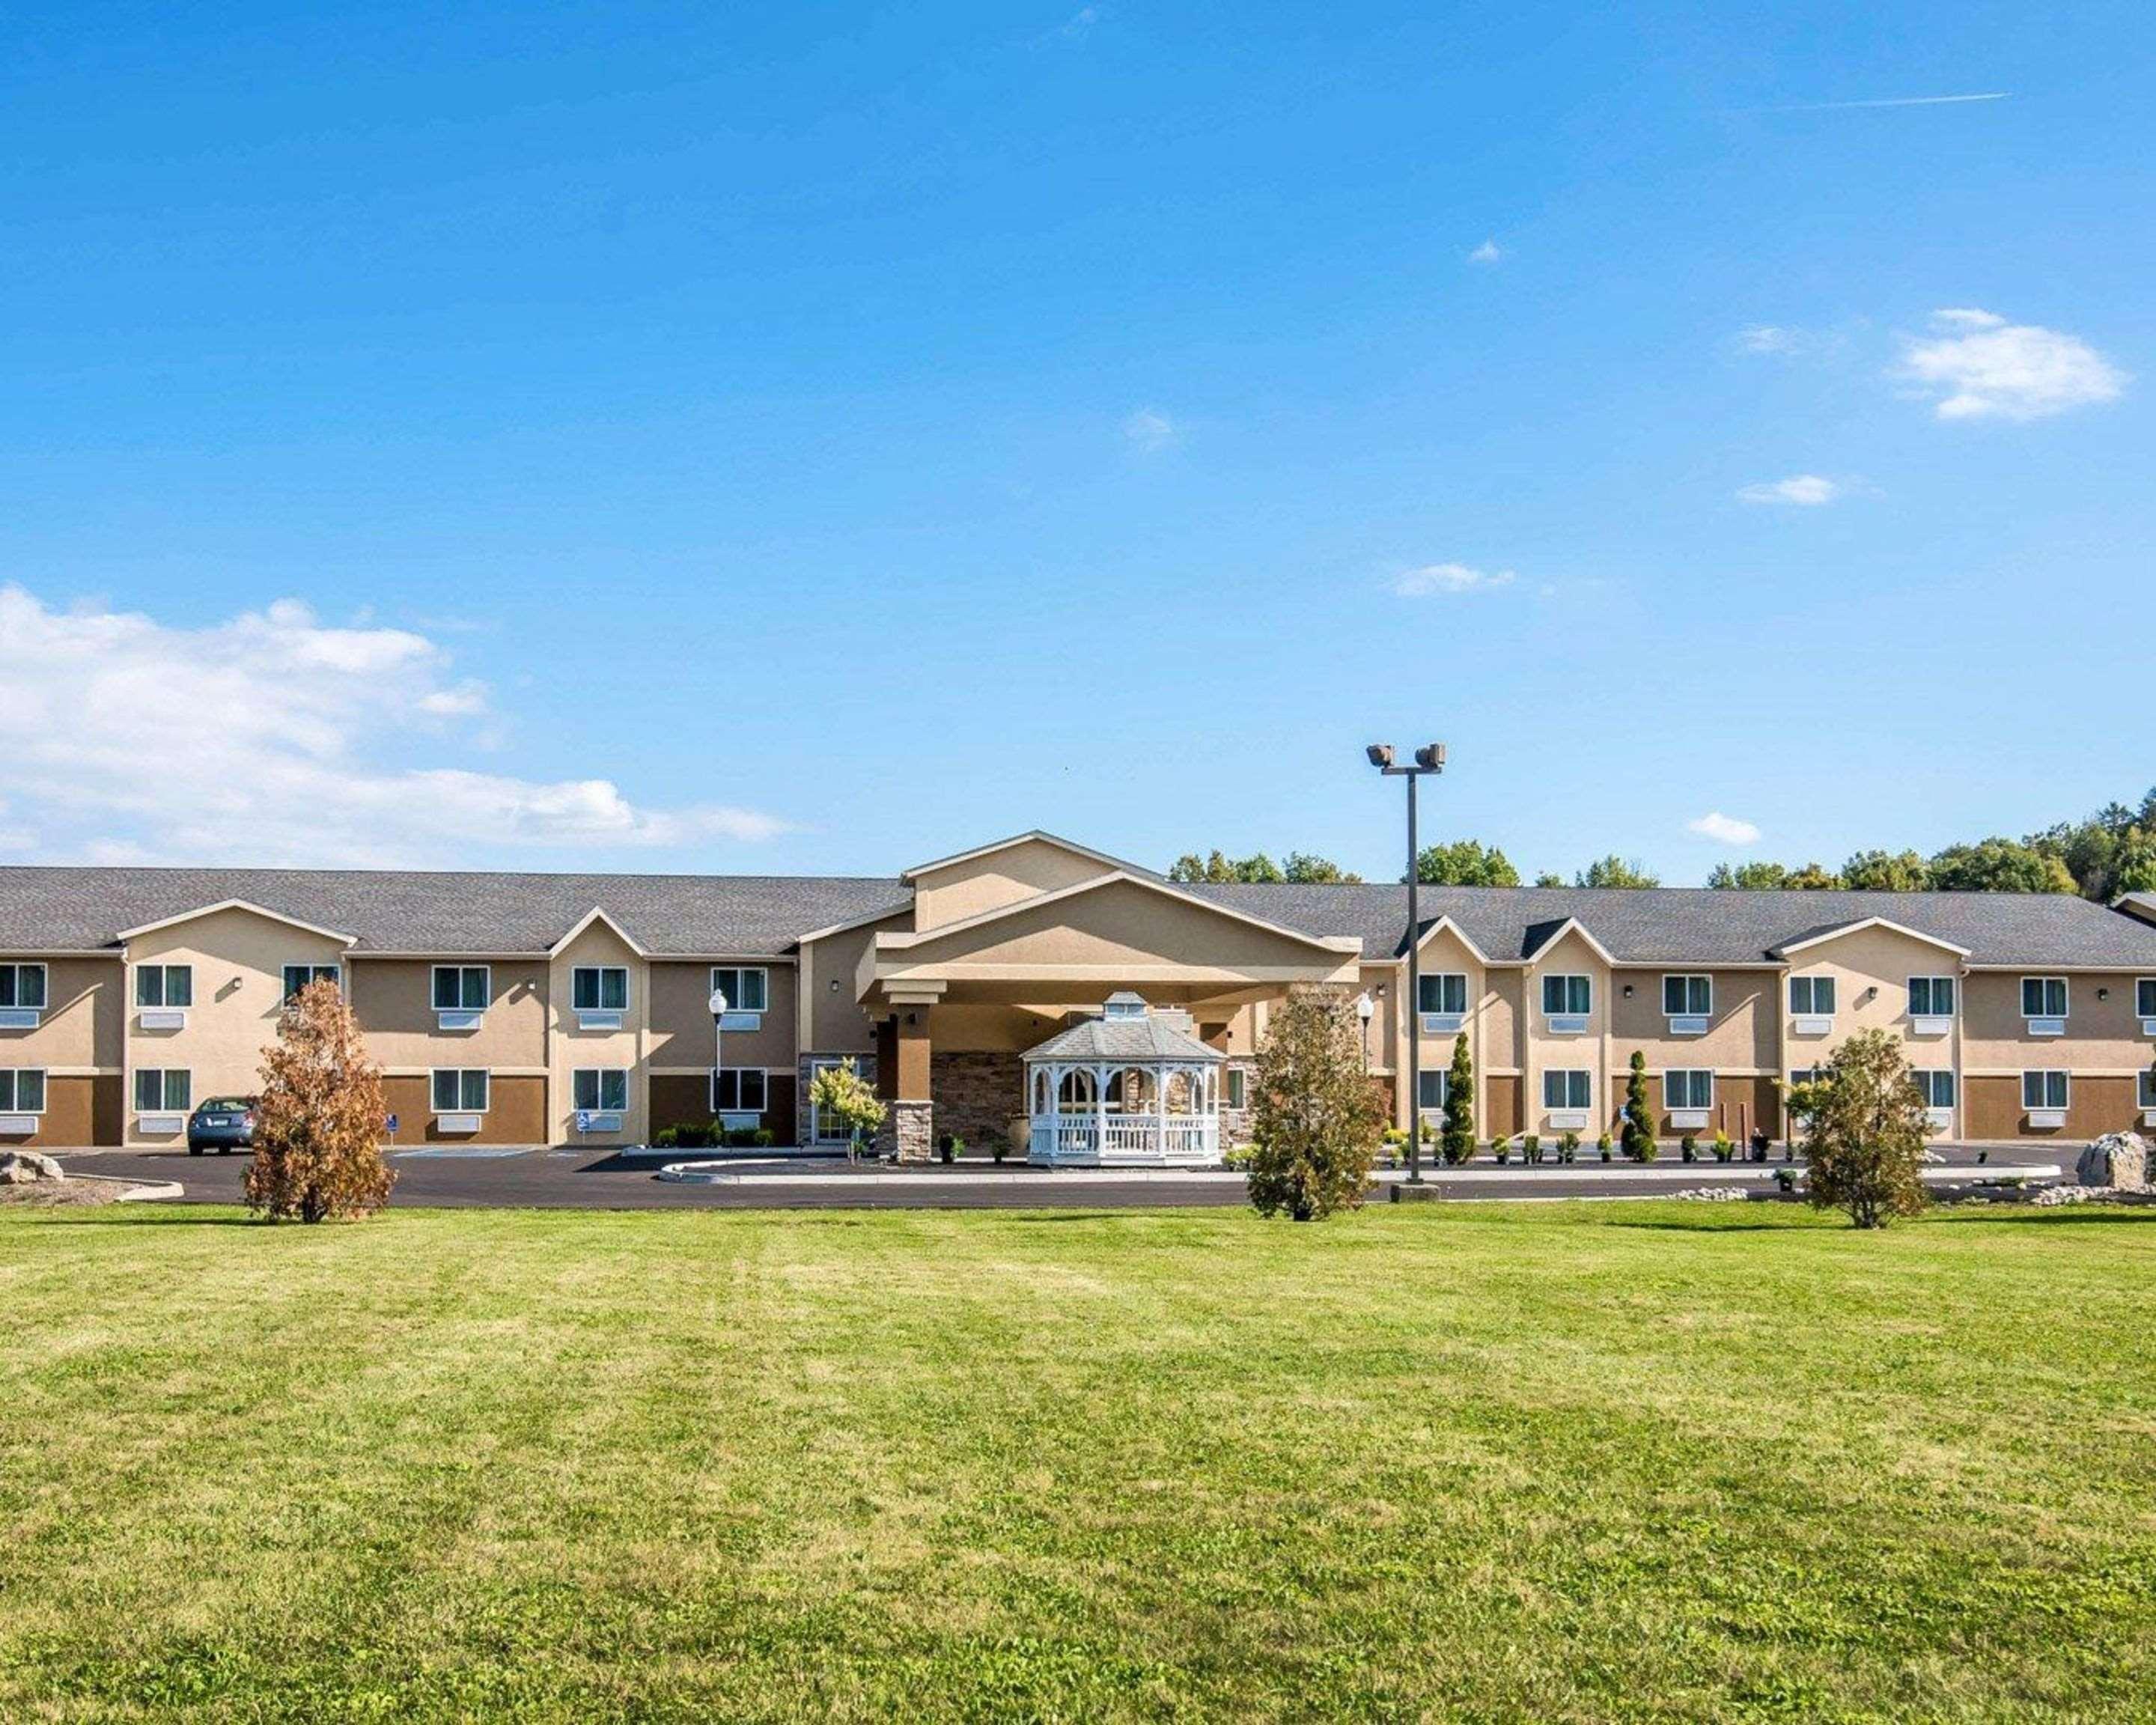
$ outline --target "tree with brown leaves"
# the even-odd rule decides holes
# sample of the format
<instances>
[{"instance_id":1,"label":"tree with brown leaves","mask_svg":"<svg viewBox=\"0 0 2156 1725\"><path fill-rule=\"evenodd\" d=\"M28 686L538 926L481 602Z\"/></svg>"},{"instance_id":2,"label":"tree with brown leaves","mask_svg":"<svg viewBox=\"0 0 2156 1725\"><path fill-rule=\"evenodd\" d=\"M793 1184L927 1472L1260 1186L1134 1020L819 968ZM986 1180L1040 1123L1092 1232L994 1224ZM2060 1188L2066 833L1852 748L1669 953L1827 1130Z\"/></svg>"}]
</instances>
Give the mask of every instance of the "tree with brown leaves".
<instances>
[{"instance_id":1,"label":"tree with brown leaves","mask_svg":"<svg viewBox=\"0 0 2156 1725\"><path fill-rule=\"evenodd\" d=\"M1365 1068L1358 1019L1344 990L1313 988L1292 993L1272 1013L1256 1060L1253 1153L1249 1177L1249 1195L1260 1213L1269 1215L1283 1209L1299 1222L1360 1204L1384 1123L1383 1109Z\"/></svg>"},{"instance_id":2,"label":"tree with brown leaves","mask_svg":"<svg viewBox=\"0 0 2156 1725\"><path fill-rule=\"evenodd\" d=\"M1928 1127L1925 1103L1912 1079L1898 1040L1881 1029L1857 1033L1844 1044L1815 1081L1792 1091L1792 1108L1806 1122L1804 1149L1808 1166L1807 1197L1814 1208L1844 1208L1859 1229L1877 1228L1895 1216L1917 1214L1926 1204L1921 1172Z\"/></svg>"},{"instance_id":3,"label":"tree with brown leaves","mask_svg":"<svg viewBox=\"0 0 2156 1725\"><path fill-rule=\"evenodd\" d=\"M279 1019L277 1042L265 1053L252 1159L244 1180L247 1204L274 1220L296 1219L306 1223L367 1215L383 1205L395 1178L380 1152L388 1113L379 1068L366 1057L360 1027L334 981L311 983L288 1002Z\"/></svg>"}]
</instances>

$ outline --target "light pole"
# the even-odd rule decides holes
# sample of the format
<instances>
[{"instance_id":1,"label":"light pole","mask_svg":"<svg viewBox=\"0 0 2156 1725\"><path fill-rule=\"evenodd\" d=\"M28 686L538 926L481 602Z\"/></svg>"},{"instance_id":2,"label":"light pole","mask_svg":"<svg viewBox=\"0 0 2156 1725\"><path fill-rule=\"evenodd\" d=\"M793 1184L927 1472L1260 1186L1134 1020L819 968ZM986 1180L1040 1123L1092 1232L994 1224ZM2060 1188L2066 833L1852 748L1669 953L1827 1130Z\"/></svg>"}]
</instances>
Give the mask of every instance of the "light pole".
<instances>
[{"instance_id":1,"label":"light pole","mask_svg":"<svg viewBox=\"0 0 2156 1725\"><path fill-rule=\"evenodd\" d=\"M1409 1101L1409 1184L1421 1184L1419 1079L1419 924L1418 886L1417 780L1423 775L1442 773L1446 760L1445 744L1435 742L1417 749L1413 765L1395 765L1394 750L1390 744L1372 744L1366 748L1367 757L1383 775L1404 777L1407 788L1408 912L1406 939L1408 965L1405 994L1398 1009L1405 1021L1407 1048L1407 1091Z\"/></svg>"},{"instance_id":2,"label":"light pole","mask_svg":"<svg viewBox=\"0 0 2156 1725\"><path fill-rule=\"evenodd\" d=\"M711 1099L715 1125L719 1123L719 1088L722 1080L723 1017L729 1009L730 1003L722 989L714 988L707 1001L714 1022L715 1063L711 1088ZM722 1142L725 1130L721 1125L720 1134Z\"/></svg>"}]
</instances>

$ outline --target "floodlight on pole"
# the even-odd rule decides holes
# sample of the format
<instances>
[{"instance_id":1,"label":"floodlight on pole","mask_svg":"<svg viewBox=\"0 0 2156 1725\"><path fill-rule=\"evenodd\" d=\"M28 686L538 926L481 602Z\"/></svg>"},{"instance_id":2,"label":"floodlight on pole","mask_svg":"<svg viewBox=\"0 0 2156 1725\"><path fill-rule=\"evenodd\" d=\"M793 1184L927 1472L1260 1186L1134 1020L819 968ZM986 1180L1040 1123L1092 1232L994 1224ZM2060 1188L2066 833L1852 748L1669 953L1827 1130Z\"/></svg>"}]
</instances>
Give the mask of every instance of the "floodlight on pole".
<instances>
[{"instance_id":1,"label":"floodlight on pole","mask_svg":"<svg viewBox=\"0 0 2156 1725\"><path fill-rule=\"evenodd\" d=\"M1407 1078L1409 1124L1409 1183L1420 1184L1421 1111L1419 1096L1419 849L1417 829L1417 779L1425 774L1442 773L1446 762L1446 745L1431 742L1414 750L1413 766L1395 765L1395 749L1388 743L1366 746L1366 757L1385 776L1403 776L1407 781L1408 916L1405 938L1407 954L1406 995L1398 1009L1407 1027Z\"/></svg>"}]
</instances>

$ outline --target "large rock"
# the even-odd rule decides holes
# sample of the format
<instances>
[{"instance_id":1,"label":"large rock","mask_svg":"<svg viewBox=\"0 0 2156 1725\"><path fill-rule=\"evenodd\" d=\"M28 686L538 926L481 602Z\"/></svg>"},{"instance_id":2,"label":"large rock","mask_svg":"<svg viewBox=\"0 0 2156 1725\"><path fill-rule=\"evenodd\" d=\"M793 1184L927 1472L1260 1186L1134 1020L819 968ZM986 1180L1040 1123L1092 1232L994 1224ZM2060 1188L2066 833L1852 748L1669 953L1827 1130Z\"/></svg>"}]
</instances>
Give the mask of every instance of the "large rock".
<instances>
[{"instance_id":1,"label":"large rock","mask_svg":"<svg viewBox=\"0 0 2156 1725\"><path fill-rule=\"evenodd\" d=\"M59 1163L51 1157L32 1152L8 1152L0 1154L0 1184L27 1184L49 1181L58 1182L67 1178Z\"/></svg>"},{"instance_id":2,"label":"large rock","mask_svg":"<svg viewBox=\"0 0 2156 1725\"><path fill-rule=\"evenodd\" d=\"M2149 1146L2139 1135L2130 1132L2105 1135L2087 1146L2076 1163L2076 1179L2082 1186L2141 1191L2149 1190Z\"/></svg>"}]
</instances>

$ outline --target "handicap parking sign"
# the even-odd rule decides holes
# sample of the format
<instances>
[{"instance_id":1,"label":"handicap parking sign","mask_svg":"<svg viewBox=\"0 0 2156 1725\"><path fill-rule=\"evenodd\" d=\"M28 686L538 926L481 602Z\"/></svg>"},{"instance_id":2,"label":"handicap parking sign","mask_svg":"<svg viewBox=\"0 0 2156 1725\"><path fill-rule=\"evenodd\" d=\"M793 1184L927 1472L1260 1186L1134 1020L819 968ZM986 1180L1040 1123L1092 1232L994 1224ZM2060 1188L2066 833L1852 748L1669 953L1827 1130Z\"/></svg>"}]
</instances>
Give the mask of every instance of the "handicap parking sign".
<instances>
[{"instance_id":1,"label":"handicap parking sign","mask_svg":"<svg viewBox=\"0 0 2156 1725\"><path fill-rule=\"evenodd\" d=\"M387 1131L393 1136L398 1129L398 1117L394 1112L388 1116L387 1125Z\"/></svg>"},{"instance_id":2,"label":"handicap parking sign","mask_svg":"<svg viewBox=\"0 0 2156 1725\"><path fill-rule=\"evenodd\" d=\"M574 1121L575 1129L578 1133L588 1133L591 1129L589 1112L580 1111L576 1113Z\"/></svg>"}]
</instances>

